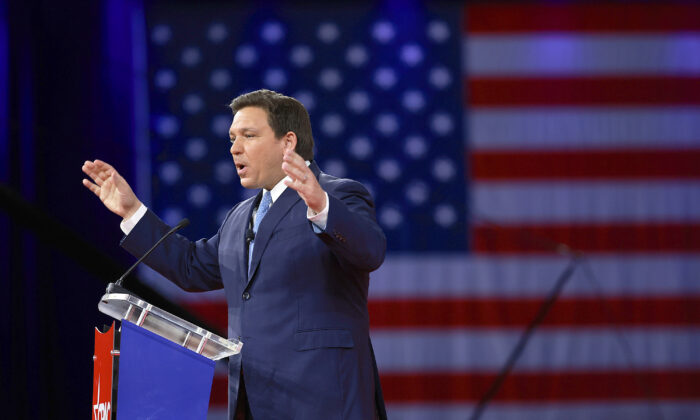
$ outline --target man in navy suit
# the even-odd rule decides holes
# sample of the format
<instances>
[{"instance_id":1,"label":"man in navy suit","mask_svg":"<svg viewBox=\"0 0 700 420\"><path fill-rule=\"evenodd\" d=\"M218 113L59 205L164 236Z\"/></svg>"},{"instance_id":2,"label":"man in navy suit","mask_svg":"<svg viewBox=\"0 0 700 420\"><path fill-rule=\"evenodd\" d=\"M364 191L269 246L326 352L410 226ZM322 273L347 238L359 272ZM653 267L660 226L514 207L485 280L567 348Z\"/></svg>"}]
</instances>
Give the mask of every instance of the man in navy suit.
<instances>
[{"instance_id":1,"label":"man in navy suit","mask_svg":"<svg viewBox=\"0 0 700 420\"><path fill-rule=\"evenodd\" d=\"M376 366L370 340L367 304L369 273L380 266L385 256L386 239L375 218L373 201L366 189L358 182L333 177L320 171L313 159L313 141L309 116L302 104L295 99L267 90L260 90L237 97L231 104L234 116L230 130L231 152L242 186L261 190L256 196L234 205L213 237L193 242L177 234L166 240L145 262L182 288L193 292L224 288L228 305L229 335L244 342L241 354L229 359L229 417L264 419L369 419L386 417ZM109 210L123 217L122 228L126 234L121 245L135 256L141 255L170 228L139 201L125 180L107 162L86 161L82 169L92 180L83 179L84 185L96 194Z\"/></svg>"}]
</instances>

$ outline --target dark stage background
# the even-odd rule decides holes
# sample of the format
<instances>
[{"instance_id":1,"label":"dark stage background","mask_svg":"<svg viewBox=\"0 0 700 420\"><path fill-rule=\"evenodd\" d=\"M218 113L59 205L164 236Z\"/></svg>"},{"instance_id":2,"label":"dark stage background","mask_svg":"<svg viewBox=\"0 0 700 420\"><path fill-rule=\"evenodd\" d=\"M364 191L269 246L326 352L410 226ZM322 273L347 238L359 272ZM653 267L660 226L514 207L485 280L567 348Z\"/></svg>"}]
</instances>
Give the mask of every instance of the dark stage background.
<instances>
[{"instance_id":1,"label":"dark stage background","mask_svg":"<svg viewBox=\"0 0 700 420\"><path fill-rule=\"evenodd\" d=\"M80 170L83 160L108 155L127 175L131 173L130 109L124 106L123 93L129 91L123 59L108 44L110 36L119 36L119 16L106 17L107 2L2 1L0 28L0 76L3 125L0 140L2 202L5 211L0 212L0 265L2 321L1 369L3 417L21 419L86 418L90 415L93 327L110 321L94 309L108 279L118 275L118 268L131 261L116 246L121 236L118 227L119 219L101 209L101 204L83 190ZM95 262L105 258L114 262L110 265L81 262L85 244L94 249L90 258Z\"/></svg>"}]
</instances>

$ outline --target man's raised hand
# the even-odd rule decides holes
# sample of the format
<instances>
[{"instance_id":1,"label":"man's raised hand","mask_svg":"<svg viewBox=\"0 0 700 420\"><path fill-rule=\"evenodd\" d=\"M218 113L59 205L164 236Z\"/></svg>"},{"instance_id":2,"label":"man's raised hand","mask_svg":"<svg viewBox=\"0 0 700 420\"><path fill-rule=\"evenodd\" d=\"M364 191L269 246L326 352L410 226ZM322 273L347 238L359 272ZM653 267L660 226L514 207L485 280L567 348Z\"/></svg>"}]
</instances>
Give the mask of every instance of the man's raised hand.
<instances>
[{"instance_id":1,"label":"man's raised hand","mask_svg":"<svg viewBox=\"0 0 700 420\"><path fill-rule=\"evenodd\" d=\"M285 173L292 180L286 180L285 184L296 191L305 202L310 209L317 213L321 212L326 207L326 195L312 172L307 166L303 158L292 150L288 150L284 153L282 168Z\"/></svg>"},{"instance_id":2,"label":"man's raised hand","mask_svg":"<svg viewBox=\"0 0 700 420\"><path fill-rule=\"evenodd\" d=\"M86 161L82 167L82 171L91 178L93 182L87 179L82 180L83 185L95 194L109 210L125 219L130 217L140 208L141 203L134 193L129 185L119 173L109 164L100 160Z\"/></svg>"}]
</instances>

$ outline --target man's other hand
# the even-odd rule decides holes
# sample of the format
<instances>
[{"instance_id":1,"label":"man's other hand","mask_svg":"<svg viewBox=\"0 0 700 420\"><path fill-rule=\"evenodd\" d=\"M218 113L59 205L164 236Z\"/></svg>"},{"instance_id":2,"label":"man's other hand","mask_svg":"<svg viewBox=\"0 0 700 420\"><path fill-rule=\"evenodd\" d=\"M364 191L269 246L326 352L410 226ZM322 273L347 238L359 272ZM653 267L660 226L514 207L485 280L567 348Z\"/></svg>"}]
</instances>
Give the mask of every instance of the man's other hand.
<instances>
[{"instance_id":1,"label":"man's other hand","mask_svg":"<svg viewBox=\"0 0 700 420\"><path fill-rule=\"evenodd\" d=\"M326 195L312 172L307 166L303 158L298 154L291 150L287 150L284 155L282 168L286 174L292 179L284 181L288 187L294 189L304 201L309 208L316 213L319 213L325 209L326 203Z\"/></svg>"},{"instance_id":2,"label":"man's other hand","mask_svg":"<svg viewBox=\"0 0 700 420\"><path fill-rule=\"evenodd\" d=\"M100 160L85 161L82 167L82 171L91 178L93 182L90 182L87 178L82 180L83 185L95 194L109 210L125 219L129 218L139 209L142 204L136 196L129 185L121 175L109 164Z\"/></svg>"}]
</instances>

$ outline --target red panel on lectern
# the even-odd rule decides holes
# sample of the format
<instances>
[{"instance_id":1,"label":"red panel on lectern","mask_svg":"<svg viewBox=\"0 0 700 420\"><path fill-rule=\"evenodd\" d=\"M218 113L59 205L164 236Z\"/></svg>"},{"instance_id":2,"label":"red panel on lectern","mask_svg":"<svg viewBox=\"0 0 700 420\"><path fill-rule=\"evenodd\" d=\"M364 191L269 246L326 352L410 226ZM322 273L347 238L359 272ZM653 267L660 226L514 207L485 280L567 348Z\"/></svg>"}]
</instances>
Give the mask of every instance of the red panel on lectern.
<instances>
[{"instance_id":1,"label":"red panel on lectern","mask_svg":"<svg viewBox=\"0 0 700 420\"><path fill-rule=\"evenodd\" d=\"M110 420L112 411L113 356L115 323L113 322L109 330L103 334L95 327L95 350L93 359L94 363L94 371L92 407L92 420Z\"/></svg>"}]
</instances>

